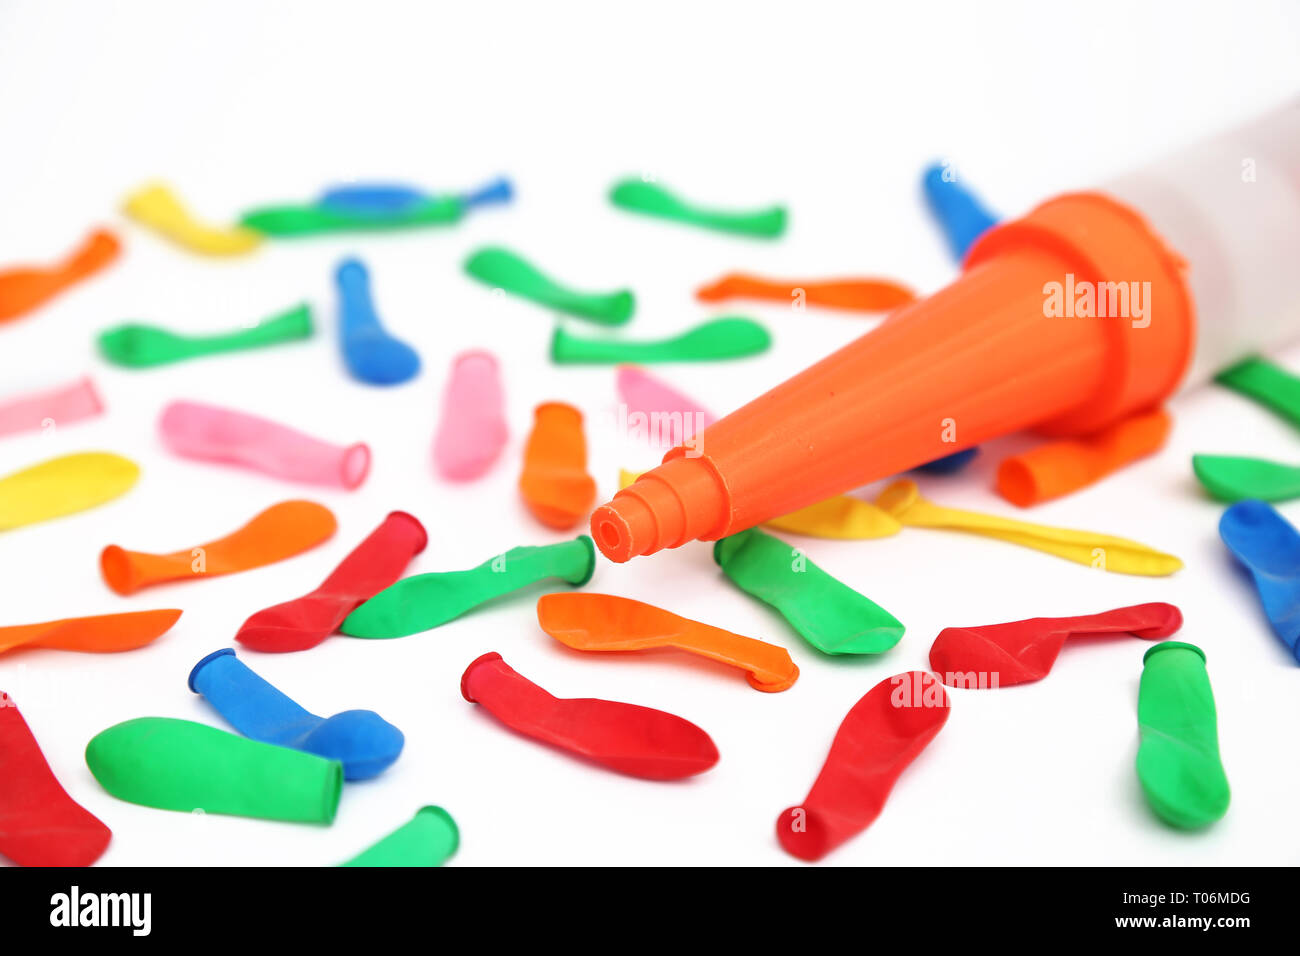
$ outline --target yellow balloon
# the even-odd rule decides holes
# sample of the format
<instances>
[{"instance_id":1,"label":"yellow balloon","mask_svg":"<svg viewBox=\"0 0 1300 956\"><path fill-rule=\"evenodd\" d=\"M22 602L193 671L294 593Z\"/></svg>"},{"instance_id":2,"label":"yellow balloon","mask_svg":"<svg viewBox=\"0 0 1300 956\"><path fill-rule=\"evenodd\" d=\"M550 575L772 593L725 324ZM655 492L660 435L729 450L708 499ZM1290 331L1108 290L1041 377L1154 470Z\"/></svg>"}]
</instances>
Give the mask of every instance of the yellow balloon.
<instances>
[{"instance_id":1,"label":"yellow balloon","mask_svg":"<svg viewBox=\"0 0 1300 956\"><path fill-rule=\"evenodd\" d=\"M134 462L115 454L100 452L85 452L56 458L0 478L0 531L6 530L89 509L119 497L136 484L140 469Z\"/></svg>"},{"instance_id":2,"label":"yellow balloon","mask_svg":"<svg viewBox=\"0 0 1300 956\"><path fill-rule=\"evenodd\" d=\"M1099 533L1052 527L939 506L922 497L915 482L904 479L892 483L877 496L876 504L896 517L903 525L957 530L995 538L1056 555L1071 561L1108 571L1145 576L1165 576L1182 569L1183 563L1177 557L1160 552L1136 541Z\"/></svg>"},{"instance_id":3,"label":"yellow balloon","mask_svg":"<svg viewBox=\"0 0 1300 956\"><path fill-rule=\"evenodd\" d=\"M181 246L198 253L216 256L229 256L246 254L256 248L262 241L261 234L240 226L224 228L203 223L192 216L172 190L164 184L152 183L129 195L123 204L123 211L127 216L148 227Z\"/></svg>"},{"instance_id":4,"label":"yellow balloon","mask_svg":"<svg viewBox=\"0 0 1300 956\"><path fill-rule=\"evenodd\" d=\"M886 537L897 533L904 527L897 518L873 504L848 496L837 496L766 522L765 527L813 537L852 540Z\"/></svg>"}]
</instances>

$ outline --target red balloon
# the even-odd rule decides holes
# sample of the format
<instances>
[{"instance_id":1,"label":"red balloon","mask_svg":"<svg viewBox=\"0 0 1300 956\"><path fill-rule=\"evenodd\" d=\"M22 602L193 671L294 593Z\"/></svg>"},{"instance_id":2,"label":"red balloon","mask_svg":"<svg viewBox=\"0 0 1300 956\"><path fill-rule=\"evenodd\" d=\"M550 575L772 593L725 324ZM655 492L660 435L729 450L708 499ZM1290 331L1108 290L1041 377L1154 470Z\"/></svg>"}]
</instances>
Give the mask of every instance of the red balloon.
<instances>
[{"instance_id":1,"label":"red balloon","mask_svg":"<svg viewBox=\"0 0 1300 956\"><path fill-rule=\"evenodd\" d=\"M70 798L54 776L35 738L11 697L0 691L0 853L22 866L86 866L99 859L113 835L106 825Z\"/></svg>"},{"instance_id":2,"label":"red balloon","mask_svg":"<svg viewBox=\"0 0 1300 956\"><path fill-rule=\"evenodd\" d=\"M509 667L494 651L473 660L462 677L461 692L469 702L481 704L512 729L625 774L655 780L675 780L699 774L715 765L720 754L710 737L700 727L675 715L638 705L591 698L572 699L556 698Z\"/></svg>"},{"instance_id":3,"label":"red balloon","mask_svg":"<svg viewBox=\"0 0 1300 956\"><path fill-rule=\"evenodd\" d=\"M427 544L427 532L418 520L405 512L394 511L359 545L344 559L319 588L307 595L257 612L244 622L235 639L253 649L265 652L286 652L306 650L319 644L336 631L346 617L362 603L396 582L413 557L421 552Z\"/></svg>"},{"instance_id":4,"label":"red balloon","mask_svg":"<svg viewBox=\"0 0 1300 956\"><path fill-rule=\"evenodd\" d=\"M802 804L784 810L776 822L777 839L788 853L808 861L816 861L869 826L878 817L898 777L940 730L948 718L949 700L941 684L930 674L914 670L883 680L858 701L841 723L820 773Z\"/></svg>"},{"instance_id":5,"label":"red balloon","mask_svg":"<svg viewBox=\"0 0 1300 956\"><path fill-rule=\"evenodd\" d=\"M1031 619L1001 624L962 628L945 628L936 638L930 652L930 665L943 682L954 687L987 689L1041 680L1049 673L1066 640L1072 637L1128 633L1145 639L1161 639L1177 631L1183 622L1180 610L1171 604L1157 602L1121 608L1087 616Z\"/></svg>"}]
</instances>

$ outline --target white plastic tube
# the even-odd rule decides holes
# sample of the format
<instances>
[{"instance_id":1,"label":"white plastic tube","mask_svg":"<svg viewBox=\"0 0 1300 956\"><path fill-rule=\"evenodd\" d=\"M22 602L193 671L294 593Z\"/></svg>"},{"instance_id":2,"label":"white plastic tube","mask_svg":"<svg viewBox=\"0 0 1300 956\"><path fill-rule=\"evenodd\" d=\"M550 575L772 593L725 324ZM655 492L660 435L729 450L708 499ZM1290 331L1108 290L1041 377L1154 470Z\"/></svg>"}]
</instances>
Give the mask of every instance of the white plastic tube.
<instances>
[{"instance_id":1,"label":"white plastic tube","mask_svg":"<svg viewBox=\"0 0 1300 956\"><path fill-rule=\"evenodd\" d=\"M1199 143L1100 188L1141 212L1160 236L1188 262L1188 282L1195 302L1197 343L1191 367L1181 383L1184 388L1204 383L1219 371L1251 355L1300 339L1300 99L1244 125Z\"/></svg>"}]
</instances>

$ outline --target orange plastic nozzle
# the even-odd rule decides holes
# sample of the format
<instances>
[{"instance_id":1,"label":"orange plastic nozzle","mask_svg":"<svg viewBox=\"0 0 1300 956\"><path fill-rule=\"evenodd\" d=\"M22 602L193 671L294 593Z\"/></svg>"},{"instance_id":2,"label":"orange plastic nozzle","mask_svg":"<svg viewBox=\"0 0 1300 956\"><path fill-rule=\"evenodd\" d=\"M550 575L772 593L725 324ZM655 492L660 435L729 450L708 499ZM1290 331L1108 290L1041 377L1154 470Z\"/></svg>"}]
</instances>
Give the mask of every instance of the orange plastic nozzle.
<instances>
[{"instance_id":1,"label":"orange plastic nozzle","mask_svg":"<svg viewBox=\"0 0 1300 956\"><path fill-rule=\"evenodd\" d=\"M1173 422L1167 412L1158 409L1126 418L1091 435L1047 443L1021 454L1008 457L999 464L996 486L998 493L1013 504L1024 507L1056 498L1092 484L1124 466L1154 453L1163 446Z\"/></svg>"},{"instance_id":2,"label":"orange plastic nozzle","mask_svg":"<svg viewBox=\"0 0 1300 956\"><path fill-rule=\"evenodd\" d=\"M567 646L582 651L636 651L660 648L676 648L744 670L751 686L766 693L784 691L795 684L799 671L784 648L682 617L653 605L612 595L586 592L560 592L542 596L537 603L538 622L543 631Z\"/></svg>"},{"instance_id":3,"label":"orange plastic nozzle","mask_svg":"<svg viewBox=\"0 0 1300 956\"><path fill-rule=\"evenodd\" d=\"M545 525L560 530L572 529L586 516L595 500L596 488L594 480L586 471L587 452L581 412L569 404L548 401L536 407L534 425L524 450L524 466L519 481L521 495L532 514Z\"/></svg>"},{"instance_id":4,"label":"orange plastic nozzle","mask_svg":"<svg viewBox=\"0 0 1300 956\"><path fill-rule=\"evenodd\" d=\"M732 273L696 290L696 297L701 301L713 303L738 298L777 301L785 303L799 302L808 305L849 311L870 312L888 311L916 300L915 294L907 287L894 281L881 279L797 280L766 279L742 273Z\"/></svg>"},{"instance_id":5,"label":"orange plastic nozzle","mask_svg":"<svg viewBox=\"0 0 1300 956\"><path fill-rule=\"evenodd\" d=\"M929 298L898 309L883 325L714 424L594 512L591 535L608 558L619 562L698 539L713 540L998 436L1031 426L1053 436L1088 434L1160 403L1175 387L1189 362L1193 337L1193 308L1182 274L1183 264L1134 211L1098 193L1063 195L985 234L970 251L961 277ZM1058 316L1053 308L1052 283L1072 289L1107 290L1107 305L1123 302L1108 283L1138 283L1144 294L1143 316Z\"/></svg>"},{"instance_id":6,"label":"orange plastic nozzle","mask_svg":"<svg viewBox=\"0 0 1300 956\"><path fill-rule=\"evenodd\" d=\"M903 525L889 513L873 504L851 496L836 496L766 521L765 526L770 529L812 537L848 540L874 539L893 535L902 530ZM626 488L640 477L640 473L619 469L619 489Z\"/></svg>"},{"instance_id":7,"label":"orange plastic nozzle","mask_svg":"<svg viewBox=\"0 0 1300 956\"><path fill-rule=\"evenodd\" d=\"M232 534L209 543L167 554L157 554L129 551L115 545L107 546L101 554L101 570L106 583L119 594L130 595L143 588L171 581L228 574L256 568L288 558L321 544L333 534L337 527L334 515L326 508L310 501L296 500L279 503L265 510Z\"/></svg>"}]
</instances>

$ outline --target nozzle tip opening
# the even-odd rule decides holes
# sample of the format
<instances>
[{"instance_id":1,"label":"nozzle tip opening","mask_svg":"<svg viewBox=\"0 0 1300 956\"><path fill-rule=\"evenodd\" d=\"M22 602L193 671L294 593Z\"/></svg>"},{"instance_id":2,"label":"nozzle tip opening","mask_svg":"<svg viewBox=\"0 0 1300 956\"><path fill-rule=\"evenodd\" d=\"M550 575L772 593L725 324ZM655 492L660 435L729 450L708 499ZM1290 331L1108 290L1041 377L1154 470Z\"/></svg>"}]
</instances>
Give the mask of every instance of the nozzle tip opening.
<instances>
[{"instance_id":1,"label":"nozzle tip opening","mask_svg":"<svg viewBox=\"0 0 1300 956\"><path fill-rule=\"evenodd\" d=\"M591 534L604 556L617 563L625 563L635 555L654 552L659 547L645 547L654 537L655 524L653 516L645 504L635 497L620 495L595 510L591 519Z\"/></svg>"}]
</instances>

